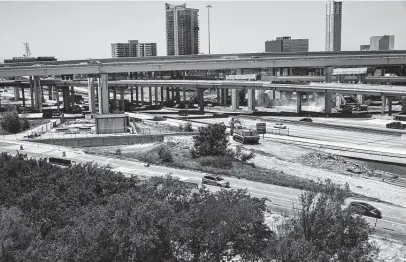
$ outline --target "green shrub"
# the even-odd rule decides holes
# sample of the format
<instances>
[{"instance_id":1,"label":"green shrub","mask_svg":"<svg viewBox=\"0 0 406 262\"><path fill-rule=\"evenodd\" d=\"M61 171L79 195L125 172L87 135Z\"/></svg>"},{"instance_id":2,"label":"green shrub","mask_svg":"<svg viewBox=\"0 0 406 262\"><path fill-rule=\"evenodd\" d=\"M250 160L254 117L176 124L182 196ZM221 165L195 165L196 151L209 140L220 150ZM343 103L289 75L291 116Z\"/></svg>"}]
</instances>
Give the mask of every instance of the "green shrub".
<instances>
[{"instance_id":1,"label":"green shrub","mask_svg":"<svg viewBox=\"0 0 406 262\"><path fill-rule=\"evenodd\" d=\"M161 145L156 148L159 158L164 162L173 162L173 159L171 151L169 147L170 146L165 145Z\"/></svg>"},{"instance_id":2,"label":"green shrub","mask_svg":"<svg viewBox=\"0 0 406 262\"><path fill-rule=\"evenodd\" d=\"M184 126L184 131L187 132L193 132L192 124L189 122L187 122Z\"/></svg>"},{"instance_id":3,"label":"green shrub","mask_svg":"<svg viewBox=\"0 0 406 262\"><path fill-rule=\"evenodd\" d=\"M21 124L21 131L24 131L30 129L31 126L29 121L27 119L23 118L22 118L20 122Z\"/></svg>"},{"instance_id":4,"label":"green shrub","mask_svg":"<svg viewBox=\"0 0 406 262\"><path fill-rule=\"evenodd\" d=\"M18 113L14 110L10 111L8 111L3 114L3 118L1 120L1 127L8 132L14 134L18 133L21 129L21 124L20 119Z\"/></svg>"},{"instance_id":5,"label":"green shrub","mask_svg":"<svg viewBox=\"0 0 406 262\"><path fill-rule=\"evenodd\" d=\"M193 137L194 143L195 152L197 156L219 156L226 155L227 151L228 142L228 138L226 134L226 126L222 123L217 123L207 126L199 127L199 134Z\"/></svg>"}]
</instances>

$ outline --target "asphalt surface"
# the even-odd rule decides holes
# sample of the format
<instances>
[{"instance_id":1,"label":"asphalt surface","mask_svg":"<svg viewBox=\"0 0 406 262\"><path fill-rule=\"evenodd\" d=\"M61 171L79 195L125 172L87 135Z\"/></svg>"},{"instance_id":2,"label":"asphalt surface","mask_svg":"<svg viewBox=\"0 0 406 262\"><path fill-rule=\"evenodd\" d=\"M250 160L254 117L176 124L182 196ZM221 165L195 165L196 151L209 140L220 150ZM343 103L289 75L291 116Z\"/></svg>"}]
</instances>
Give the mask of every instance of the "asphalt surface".
<instances>
[{"instance_id":1,"label":"asphalt surface","mask_svg":"<svg viewBox=\"0 0 406 262\"><path fill-rule=\"evenodd\" d=\"M0 152L7 152L14 154L18 151L25 154L29 157L39 158L50 157L62 157L62 152L66 152L66 158L76 162L76 163L93 162L102 165L110 165L113 171L121 172L127 176L135 175L148 177L155 176L160 176L171 173L176 176L181 180L190 182L199 183L204 175L204 173L194 171L171 168L160 166L153 166L145 167L144 163L134 160L124 160L111 157L99 156L86 154L80 151L67 148L30 142L14 142L3 140L0 144ZM247 189L252 196L268 199L268 204L272 210L281 211L292 213L292 206L298 206L298 198L301 193L301 190L277 186L234 178L226 178L230 183L232 189ZM401 240L406 242L406 209L385 204L371 202L367 201L382 211L383 218L377 221L375 229L378 234L385 235L391 238ZM375 219L366 218L373 227L375 223ZM19 149L21 144L24 150Z\"/></svg>"}]
</instances>

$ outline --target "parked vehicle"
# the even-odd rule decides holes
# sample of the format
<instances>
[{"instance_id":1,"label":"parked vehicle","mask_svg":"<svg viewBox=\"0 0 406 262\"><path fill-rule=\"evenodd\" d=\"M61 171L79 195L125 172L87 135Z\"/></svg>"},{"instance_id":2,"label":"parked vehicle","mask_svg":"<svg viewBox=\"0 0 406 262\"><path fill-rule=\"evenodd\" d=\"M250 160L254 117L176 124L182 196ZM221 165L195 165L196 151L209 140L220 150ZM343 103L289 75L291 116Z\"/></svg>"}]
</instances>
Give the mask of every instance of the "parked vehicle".
<instances>
[{"instance_id":1,"label":"parked vehicle","mask_svg":"<svg viewBox=\"0 0 406 262\"><path fill-rule=\"evenodd\" d=\"M224 180L223 178L219 176L209 175L205 175L202 179L202 184L204 184L216 186L222 187L229 188L230 186L229 182Z\"/></svg>"},{"instance_id":2,"label":"parked vehicle","mask_svg":"<svg viewBox=\"0 0 406 262\"><path fill-rule=\"evenodd\" d=\"M369 204L362 202L354 201L350 203L348 207L353 213L361 215L375 218L380 219L382 218L382 215L380 211L376 208Z\"/></svg>"},{"instance_id":3,"label":"parked vehicle","mask_svg":"<svg viewBox=\"0 0 406 262\"><path fill-rule=\"evenodd\" d=\"M285 125L282 123L275 123L274 126L274 128L282 129L286 129L287 128L286 125Z\"/></svg>"},{"instance_id":4,"label":"parked vehicle","mask_svg":"<svg viewBox=\"0 0 406 262\"><path fill-rule=\"evenodd\" d=\"M233 133L233 139L238 142L245 144L246 143L250 143L255 144L259 143L259 139L260 139L258 132L256 130L246 129L235 129Z\"/></svg>"}]
</instances>

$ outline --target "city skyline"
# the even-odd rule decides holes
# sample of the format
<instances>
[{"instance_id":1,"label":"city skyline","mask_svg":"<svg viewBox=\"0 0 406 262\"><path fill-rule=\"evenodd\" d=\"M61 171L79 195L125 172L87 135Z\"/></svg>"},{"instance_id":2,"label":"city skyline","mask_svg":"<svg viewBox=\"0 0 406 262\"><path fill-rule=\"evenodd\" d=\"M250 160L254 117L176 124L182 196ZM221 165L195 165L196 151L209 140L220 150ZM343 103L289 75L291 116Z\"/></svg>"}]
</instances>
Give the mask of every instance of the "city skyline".
<instances>
[{"instance_id":1,"label":"city skyline","mask_svg":"<svg viewBox=\"0 0 406 262\"><path fill-rule=\"evenodd\" d=\"M59 60L97 58L106 58L111 56L110 43L124 42L130 39L137 39L141 42L157 42L159 56L166 55L165 2L99 2L95 7L93 2L0 2L0 29L2 33L2 41L0 41L0 57L6 59L15 56L22 56L24 49L23 42L30 42L32 56L56 56ZM210 16L211 22L211 53L227 53L264 52L263 43L267 40L283 35L291 35L297 38L309 38L309 51L324 51L325 41L325 9L326 1L307 2L198 2L186 2L188 7L199 9L200 39L200 53L208 53L207 29L207 3L213 6ZM406 22L406 4L401 2L353 2L343 1L344 9L342 27L342 51L359 50L360 45L368 42L370 37L376 35L396 35L395 50L406 49L406 37L403 33L403 26ZM47 16L37 16L33 21L27 14L42 12L47 9ZM99 14L96 16L89 16L89 12ZM134 26L138 24L144 24L149 26ZM269 16L269 10L274 11Z\"/></svg>"}]
</instances>

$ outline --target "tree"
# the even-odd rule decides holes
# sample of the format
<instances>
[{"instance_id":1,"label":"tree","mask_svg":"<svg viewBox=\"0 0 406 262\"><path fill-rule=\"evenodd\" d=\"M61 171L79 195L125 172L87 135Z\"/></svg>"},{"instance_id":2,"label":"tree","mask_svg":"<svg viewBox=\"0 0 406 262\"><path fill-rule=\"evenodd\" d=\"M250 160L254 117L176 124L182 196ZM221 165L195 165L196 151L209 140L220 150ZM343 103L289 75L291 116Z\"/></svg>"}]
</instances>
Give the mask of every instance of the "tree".
<instances>
[{"instance_id":1,"label":"tree","mask_svg":"<svg viewBox=\"0 0 406 262\"><path fill-rule=\"evenodd\" d=\"M16 110L10 110L6 112L5 112L2 119L1 120L1 125L3 129L13 134L15 134L19 132L21 128L21 125L19 116Z\"/></svg>"},{"instance_id":2,"label":"tree","mask_svg":"<svg viewBox=\"0 0 406 262\"><path fill-rule=\"evenodd\" d=\"M219 156L227 154L228 138L226 132L226 126L222 123L217 123L211 125L199 127L199 134L193 138L194 140L194 148L192 151L192 155L197 156L195 157L202 156Z\"/></svg>"},{"instance_id":3,"label":"tree","mask_svg":"<svg viewBox=\"0 0 406 262\"><path fill-rule=\"evenodd\" d=\"M282 226L276 242L277 248L269 252L282 261L361 261L372 261L378 250L374 245L368 242L369 236L373 231L364 219L358 216L353 216L349 210L342 207L350 192L347 184L344 188L331 183L330 180L326 180L325 184L319 183L319 194L316 189L302 194L300 198L301 207L296 217L290 220Z\"/></svg>"}]
</instances>

